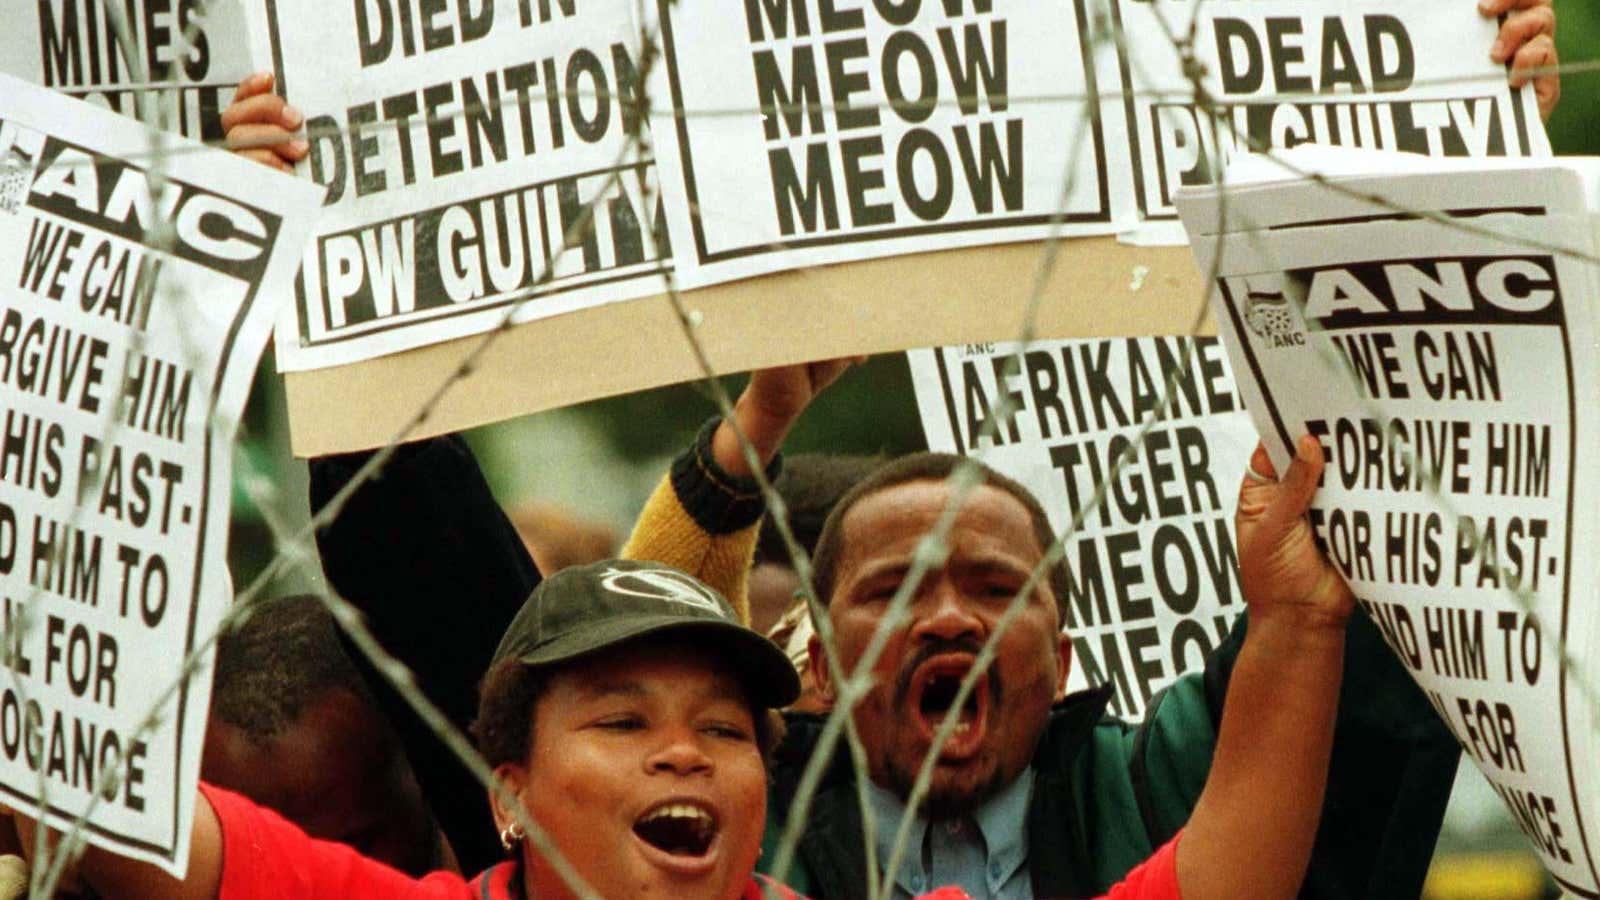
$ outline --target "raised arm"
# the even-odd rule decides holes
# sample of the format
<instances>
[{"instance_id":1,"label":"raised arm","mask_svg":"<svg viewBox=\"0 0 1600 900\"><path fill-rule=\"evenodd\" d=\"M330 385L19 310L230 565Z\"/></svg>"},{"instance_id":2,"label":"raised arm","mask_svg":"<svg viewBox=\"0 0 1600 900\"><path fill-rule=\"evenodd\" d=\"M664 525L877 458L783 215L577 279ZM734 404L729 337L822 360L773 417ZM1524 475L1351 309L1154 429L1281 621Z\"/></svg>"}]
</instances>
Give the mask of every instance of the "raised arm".
<instances>
[{"instance_id":1,"label":"raised arm","mask_svg":"<svg viewBox=\"0 0 1600 900\"><path fill-rule=\"evenodd\" d=\"M202 783L197 794L188 867L183 879L176 879L152 865L90 847L70 869L57 892L58 896L90 896L134 900L275 900L279 898L387 898L391 900L451 900L478 895L458 874L436 871L417 880L336 842L314 839L276 813L232 792ZM16 814L17 825L27 836L25 852L32 859L33 822Z\"/></svg>"},{"instance_id":2,"label":"raised arm","mask_svg":"<svg viewBox=\"0 0 1600 900\"><path fill-rule=\"evenodd\" d=\"M1343 661L1346 627L1354 598L1337 572L1315 546L1306 513L1325 463L1319 444L1308 436L1296 447L1297 456L1280 482L1248 474L1241 488L1236 520L1242 589L1251 615L1248 632L1233 668L1209 776L1177 849L1178 878L1185 900L1293 897L1304 878L1319 820L1328 773ZM1252 473L1272 473L1266 452L1258 448L1251 462Z\"/></svg>"},{"instance_id":3,"label":"raised arm","mask_svg":"<svg viewBox=\"0 0 1600 900\"><path fill-rule=\"evenodd\" d=\"M222 826L202 792L197 792L190 843L190 862L184 879L175 879L153 865L132 860L91 846L86 848L78 862L67 867L56 892L56 896L88 896L113 897L123 900L210 900L219 896L223 872ZM22 841L24 855L31 866L41 863L35 850L36 822L30 817L6 808ZM54 851L60 835L51 831L51 846Z\"/></svg>"},{"instance_id":4,"label":"raised arm","mask_svg":"<svg viewBox=\"0 0 1600 900\"><path fill-rule=\"evenodd\" d=\"M455 435L400 446L381 473L354 493L338 518L316 536L328 584L365 614L372 632L385 649L410 668L422 693L463 731L475 714L477 684L505 627L540 577L517 532L492 495L469 448ZM502 854L491 828L488 807L479 784L395 690L357 653L350 653L399 736L425 798L461 863L471 872L496 862ZM308 144L298 133L305 117L274 92L271 72L246 77L222 117L231 150L281 171L305 156ZM372 454L356 453L310 460L310 506L317 511L342 490Z\"/></svg>"},{"instance_id":5,"label":"raised arm","mask_svg":"<svg viewBox=\"0 0 1600 900\"><path fill-rule=\"evenodd\" d=\"M748 622L747 579L761 518L766 509L732 423L714 419L656 488L644 507L621 554L624 558L657 560L690 572L725 595L744 621ZM732 420L750 442L759 464L775 477L778 448L811 401L859 359L839 359L757 370L734 405Z\"/></svg>"}]
</instances>

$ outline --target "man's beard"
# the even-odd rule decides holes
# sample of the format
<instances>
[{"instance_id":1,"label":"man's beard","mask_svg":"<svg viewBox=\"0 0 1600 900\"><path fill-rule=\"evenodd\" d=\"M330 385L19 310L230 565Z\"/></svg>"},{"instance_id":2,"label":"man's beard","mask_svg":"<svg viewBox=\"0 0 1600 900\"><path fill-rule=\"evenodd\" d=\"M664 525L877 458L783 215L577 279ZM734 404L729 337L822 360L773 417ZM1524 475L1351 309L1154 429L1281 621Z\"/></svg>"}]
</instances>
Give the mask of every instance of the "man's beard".
<instances>
[{"instance_id":1,"label":"man's beard","mask_svg":"<svg viewBox=\"0 0 1600 900\"><path fill-rule=\"evenodd\" d=\"M997 766L969 790L950 783L940 784L940 766L936 763L929 789L920 806L922 812L931 820L943 820L961 817L974 811L1006 785L1007 780ZM923 645L902 665L896 681L892 709L906 710L914 673L924 661L940 654L962 652L977 656L983 647L975 641L959 639L954 641L936 640ZM884 775L889 782L886 786L904 801L909 801L923 757L919 757L914 768L908 771L892 754L885 761ZM988 672L987 688L990 695L989 714L991 725L996 718L1003 694L1003 686L999 672L992 665ZM980 750L980 755L961 768L982 766L987 762L985 751ZM952 705L949 715L956 715L960 712ZM951 772L954 779L959 779L961 772Z\"/></svg>"},{"instance_id":2,"label":"man's beard","mask_svg":"<svg viewBox=\"0 0 1600 900\"><path fill-rule=\"evenodd\" d=\"M968 789L951 784L939 785L939 773L936 767L929 789L920 806L921 812L932 822L959 818L972 813L1009 783L997 766L985 779ZM895 761L889 760L886 767L887 787L904 801L909 801L916 777L916 771L907 771ZM979 765L982 760L974 760L970 765Z\"/></svg>"}]
</instances>

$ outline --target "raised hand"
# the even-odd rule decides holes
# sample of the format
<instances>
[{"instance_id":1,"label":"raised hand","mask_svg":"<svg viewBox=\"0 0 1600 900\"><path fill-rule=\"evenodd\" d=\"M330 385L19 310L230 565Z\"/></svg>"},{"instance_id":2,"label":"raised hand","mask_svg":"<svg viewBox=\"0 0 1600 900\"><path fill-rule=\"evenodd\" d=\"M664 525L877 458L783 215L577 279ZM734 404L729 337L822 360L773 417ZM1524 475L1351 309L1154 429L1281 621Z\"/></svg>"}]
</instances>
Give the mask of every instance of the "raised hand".
<instances>
[{"instance_id":1,"label":"raised hand","mask_svg":"<svg viewBox=\"0 0 1600 900\"><path fill-rule=\"evenodd\" d=\"M1517 89L1531 79L1542 118L1547 120L1559 100L1561 89L1559 73L1553 71L1558 64L1558 54L1554 39L1556 24L1556 16L1551 0L1480 0L1478 8L1481 14L1487 17L1506 15L1490 53L1492 61L1511 64L1510 84ZM1544 73L1536 75L1530 74L1537 71Z\"/></svg>"},{"instance_id":2,"label":"raised hand","mask_svg":"<svg viewBox=\"0 0 1600 900\"><path fill-rule=\"evenodd\" d=\"M852 357L782 366L756 371L735 404L733 417L740 430L750 441L762 466L770 463L789 431L810 403L848 368L866 357ZM716 463L732 476L743 477L752 474L740 448L737 435L726 420L713 435L712 450Z\"/></svg>"},{"instance_id":3,"label":"raised hand","mask_svg":"<svg viewBox=\"0 0 1600 900\"><path fill-rule=\"evenodd\" d=\"M304 125L304 115L272 91L275 77L269 72L253 74L240 83L234 99L221 115L228 148L241 155L281 171L289 171L292 164L304 158L309 151L308 141L295 133Z\"/></svg>"},{"instance_id":4,"label":"raised hand","mask_svg":"<svg viewBox=\"0 0 1600 900\"><path fill-rule=\"evenodd\" d=\"M1354 598L1341 576L1315 544L1306 514L1326 462L1320 444L1311 436L1303 436L1295 448L1296 455L1283 479L1278 480L1267 452L1258 445L1240 489L1236 520L1241 586L1251 614L1252 634L1258 621L1280 618L1291 619L1296 626L1329 626L1342 630L1352 610Z\"/></svg>"}]
</instances>

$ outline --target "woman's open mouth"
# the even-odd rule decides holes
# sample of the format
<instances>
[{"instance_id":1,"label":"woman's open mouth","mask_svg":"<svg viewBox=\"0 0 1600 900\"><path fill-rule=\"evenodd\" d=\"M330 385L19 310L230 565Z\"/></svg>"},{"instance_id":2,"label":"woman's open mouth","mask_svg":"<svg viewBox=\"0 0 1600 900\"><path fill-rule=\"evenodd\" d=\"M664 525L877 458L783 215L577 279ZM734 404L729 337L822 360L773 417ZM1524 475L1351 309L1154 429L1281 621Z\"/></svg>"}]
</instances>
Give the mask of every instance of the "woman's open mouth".
<instances>
[{"instance_id":1,"label":"woman's open mouth","mask_svg":"<svg viewBox=\"0 0 1600 900\"><path fill-rule=\"evenodd\" d=\"M709 862L708 856L718 835L719 825L713 809L697 801L680 799L665 801L649 809L635 820L632 831L642 842L676 863L673 868L697 868L700 863Z\"/></svg>"}]
</instances>

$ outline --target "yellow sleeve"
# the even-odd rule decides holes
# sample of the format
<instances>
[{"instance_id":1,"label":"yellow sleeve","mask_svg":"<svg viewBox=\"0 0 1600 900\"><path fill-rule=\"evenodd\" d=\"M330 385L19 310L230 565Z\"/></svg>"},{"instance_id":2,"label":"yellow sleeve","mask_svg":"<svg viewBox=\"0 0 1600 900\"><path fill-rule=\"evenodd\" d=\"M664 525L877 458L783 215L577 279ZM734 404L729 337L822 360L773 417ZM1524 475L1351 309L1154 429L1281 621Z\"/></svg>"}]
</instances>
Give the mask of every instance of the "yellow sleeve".
<instances>
[{"instance_id":1,"label":"yellow sleeve","mask_svg":"<svg viewBox=\"0 0 1600 900\"><path fill-rule=\"evenodd\" d=\"M622 558L662 562L692 574L723 594L744 624L750 624L747 592L748 576L760 527L760 521L727 534L713 535L700 526L681 503L669 473L661 480L645 505L621 553Z\"/></svg>"}]
</instances>

